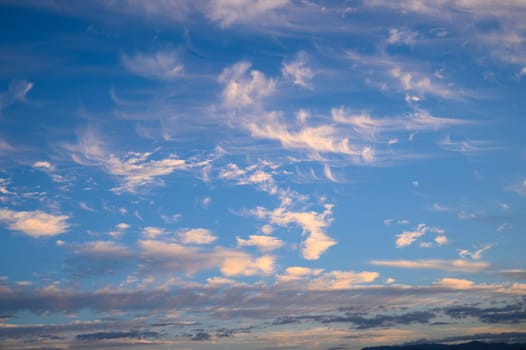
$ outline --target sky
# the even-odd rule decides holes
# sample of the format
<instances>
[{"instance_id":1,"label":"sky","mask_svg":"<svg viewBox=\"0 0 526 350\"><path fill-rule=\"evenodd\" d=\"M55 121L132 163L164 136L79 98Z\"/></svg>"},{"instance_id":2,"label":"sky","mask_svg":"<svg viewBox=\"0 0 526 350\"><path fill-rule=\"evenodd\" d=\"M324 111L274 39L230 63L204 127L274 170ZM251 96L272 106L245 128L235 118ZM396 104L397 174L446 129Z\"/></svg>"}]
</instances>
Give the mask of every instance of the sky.
<instances>
[{"instance_id":1,"label":"sky","mask_svg":"<svg viewBox=\"0 0 526 350\"><path fill-rule=\"evenodd\" d=\"M260 0L104 0L82 1L48 0L1 0L0 9L0 348L16 349L360 349L366 346L426 342L457 342L475 340L498 342L526 341L526 4L521 0L372 0L368 1Z\"/></svg>"}]
</instances>

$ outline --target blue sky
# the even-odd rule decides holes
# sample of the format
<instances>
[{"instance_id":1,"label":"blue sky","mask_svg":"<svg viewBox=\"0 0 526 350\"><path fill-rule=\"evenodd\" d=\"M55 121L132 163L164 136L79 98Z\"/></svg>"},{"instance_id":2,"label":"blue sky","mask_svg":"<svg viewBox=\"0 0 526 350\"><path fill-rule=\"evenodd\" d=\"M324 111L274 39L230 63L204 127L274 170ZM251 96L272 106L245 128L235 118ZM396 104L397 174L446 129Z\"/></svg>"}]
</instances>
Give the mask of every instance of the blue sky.
<instances>
[{"instance_id":1,"label":"blue sky","mask_svg":"<svg viewBox=\"0 0 526 350\"><path fill-rule=\"evenodd\" d=\"M0 80L0 346L12 349L152 348L159 349L358 349L364 346L423 341L451 342L467 340L525 341L526 303L526 140L526 4L522 1L387 1L197 0L68 2L70 1L1 1Z\"/></svg>"}]
</instances>

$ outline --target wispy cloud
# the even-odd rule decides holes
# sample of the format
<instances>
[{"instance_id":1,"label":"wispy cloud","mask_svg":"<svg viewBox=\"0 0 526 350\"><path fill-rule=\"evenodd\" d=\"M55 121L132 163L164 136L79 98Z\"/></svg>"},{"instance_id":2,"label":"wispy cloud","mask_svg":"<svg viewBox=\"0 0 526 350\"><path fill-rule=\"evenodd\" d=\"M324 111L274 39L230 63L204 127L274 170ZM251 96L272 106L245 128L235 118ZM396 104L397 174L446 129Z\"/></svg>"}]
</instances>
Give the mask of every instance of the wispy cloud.
<instances>
[{"instance_id":1,"label":"wispy cloud","mask_svg":"<svg viewBox=\"0 0 526 350\"><path fill-rule=\"evenodd\" d=\"M39 210L31 211L17 211L3 208L5 209L0 209L0 222L6 223L9 230L18 231L32 237L46 237L58 235L66 232L69 227L69 223L67 221L70 217L66 215L57 215L49 214Z\"/></svg>"},{"instance_id":2,"label":"wispy cloud","mask_svg":"<svg viewBox=\"0 0 526 350\"><path fill-rule=\"evenodd\" d=\"M251 107L260 103L263 98L274 93L276 86L276 80L267 78L261 71L250 69L252 64L246 61L242 61L224 69L219 78L219 82L225 85L222 95L224 105L229 108L238 108Z\"/></svg>"},{"instance_id":3,"label":"wispy cloud","mask_svg":"<svg viewBox=\"0 0 526 350\"><path fill-rule=\"evenodd\" d=\"M210 0L209 11L205 14L212 20L220 23L221 26L228 26L237 23L248 23L255 20L261 21L264 18L280 8L288 4L290 0L258 0L254 1L248 0L239 0L235 1L225 0Z\"/></svg>"},{"instance_id":4,"label":"wispy cloud","mask_svg":"<svg viewBox=\"0 0 526 350\"><path fill-rule=\"evenodd\" d=\"M0 94L0 111L6 108L16 102L22 102L26 100L26 96L33 87L33 83L26 80L12 80L9 85L6 93Z\"/></svg>"},{"instance_id":5,"label":"wispy cloud","mask_svg":"<svg viewBox=\"0 0 526 350\"><path fill-rule=\"evenodd\" d=\"M294 84L301 86L305 88L310 88L311 86L310 80L314 77L314 73L308 64L307 54L301 50L296 56L295 60L288 62L284 62L282 65L282 74L286 79L290 79Z\"/></svg>"},{"instance_id":6,"label":"wispy cloud","mask_svg":"<svg viewBox=\"0 0 526 350\"><path fill-rule=\"evenodd\" d=\"M462 260L445 260L433 259L431 260L373 260L369 262L373 265L377 266L416 269L431 269L451 271L476 272L489 268L490 264L486 262L473 262Z\"/></svg>"},{"instance_id":7,"label":"wispy cloud","mask_svg":"<svg viewBox=\"0 0 526 350\"><path fill-rule=\"evenodd\" d=\"M72 159L79 164L87 166L99 166L112 175L120 178L121 186L112 189L117 193L125 191L130 192L135 192L138 187L155 184L159 185L163 183L159 178L170 174L177 170L186 170L190 167L185 160L179 158L174 154L169 154L167 157L158 159L150 159L156 152L128 152L122 157L108 151L98 135L94 130L88 129L79 133L79 143L76 145L66 145L66 148L72 152Z\"/></svg>"},{"instance_id":8,"label":"wispy cloud","mask_svg":"<svg viewBox=\"0 0 526 350\"><path fill-rule=\"evenodd\" d=\"M434 227L430 227L424 224L419 224L414 231L405 231L397 235L396 243L396 247L400 248L412 245L417 239L423 236L428 232L432 232L437 234L438 236L434 239L437 244L442 245L447 243L448 241L447 237L444 234L444 230ZM430 242L424 242L424 247L428 247Z\"/></svg>"},{"instance_id":9,"label":"wispy cloud","mask_svg":"<svg viewBox=\"0 0 526 350\"><path fill-rule=\"evenodd\" d=\"M161 80L172 80L178 78L185 67L180 63L175 51L158 51L153 53L137 53L133 55L124 55L121 57L122 63L125 67L127 69L134 74L150 79Z\"/></svg>"},{"instance_id":10,"label":"wispy cloud","mask_svg":"<svg viewBox=\"0 0 526 350\"><path fill-rule=\"evenodd\" d=\"M473 140L453 141L450 136L446 136L439 142L439 146L446 150L461 153L465 155L480 155L480 154L496 150L496 147L492 143L488 141L477 140Z\"/></svg>"}]
</instances>

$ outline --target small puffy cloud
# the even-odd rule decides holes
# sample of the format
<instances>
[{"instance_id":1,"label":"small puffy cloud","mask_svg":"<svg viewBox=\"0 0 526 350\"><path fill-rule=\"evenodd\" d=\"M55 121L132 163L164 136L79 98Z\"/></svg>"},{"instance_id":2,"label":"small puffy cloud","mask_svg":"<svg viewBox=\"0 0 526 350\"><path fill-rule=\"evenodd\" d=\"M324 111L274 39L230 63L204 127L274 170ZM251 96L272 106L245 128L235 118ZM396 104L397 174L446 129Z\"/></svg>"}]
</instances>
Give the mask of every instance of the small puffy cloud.
<instances>
[{"instance_id":1,"label":"small puffy cloud","mask_svg":"<svg viewBox=\"0 0 526 350\"><path fill-rule=\"evenodd\" d=\"M416 188L417 188L421 185L420 184L418 180L415 180L411 182L411 185Z\"/></svg>"},{"instance_id":2,"label":"small puffy cloud","mask_svg":"<svg viewBox=\"0 0 526 350\"><path fill-rule=\"evenodd\" d=\"M40 169L45 171L49 170L53 170L53 166L49 162L45 161L38 161L32 164L33 168Z\"/></svg>"},{"instance_id":3,"label":"small puffy cloud","mask_svg":"<svg viewBox=\"0 0 526 350\"><path fill-rule=\"evenodd\" d=\"M430 269L451 271L472 272L477 272L485 269L489 267L489 263L483 262L473 262L462 260L448 260L432 259L430 260L374 260L370 261L371 264L377 266L414 269Z\"/></svg>"},{"instance_id":4,"label":"small puffy cloud","mask_svg":"<svg viewBox=\"0 0 526 350\"><path fill-rule=\"evenodd\" d=\"M464 279L450 278L442 278L441 280L435 283L434 284L442 287L454 289L468 289L472 287L474 283L472 281Z\"/></svg>"},{"instance_id":5,"label":"small puffy cloud","mask_svg":"<svg viewBox=\"0 0 526 350\"><path fill-rule=\"evenodd\" d=\"M224 105L229 108L242 108L252 106L258 104L261 99L271 94L275 91L276 84L275 80L266 78L264 74L257 70L250 70L251 63L243 61L224 69L219 78L219 82L225 85L222 95Z\"/></svg>"},{"instance_id":6,"label":"small puffy cloud","mask_svg":"<svg viewBox=\"0 0 526 350\"><path fill-rule=\"evenodd\" d=\"M7 225L10 230L23 232L25 234L34 237L41 237L54 236L65 232L69 228L69 224L67 222L70 216L62 215L54 215L43 212L39 210L33 211L15 211L8 209L0 209L0 221Z\"/></svg>"},{"instance_id":7,"label":"small puffy cloud","mask_svg":"<svg viewBox=\"0 0 526 350\"><path fill-rule=\"evenodd\" d=\"M270 225L266 224L261 227L261 231L263 234L270 235L273 231L273 227Z\"/></svg>"},{"instance_id":8,"label":"small puffy cloud","mask_svg":"<svg viewBox=\"0 0 526 350\"><path fill-rule=\"evenodd\" d=\"M159 236L166 234L166 230L164 228L154 227L145 227L142 232L143 236L147 238L153 239L158 237Z\"/></svg>"},{"instance_id":9,"label":"small puffy cloud","mask_svg":"<svg viewBox=\"0 0 526 350\"><path fill-rule=\"evenodd\" d=\"M284 242L277 238L269 236L259 235L250 235L248 239L244 239L236 237L238 247L249 246L254 246L263 252L269 252L279 248L283 246Z\"/></svg>"},{"instance_id":10,"label":"small puffy cloud","mask_svg":"<svg viewBox=\"0 0 526 350\"><path fill-rule=\"evenodd\" d=\"M284 283L302 280L306 278L311 278L320 275L323 271L323 269L316 269L304 267L300 267L294 266L296 267L289 267L285 270L285 274L277 276L277 281Z\"/></svg>"},{"instance_id":11,"label":"small puffy cloud","mask_svg":"<svg viewBox=\"0 0 526 350\"><path fill-rule=\"evenodd\" d=\"M299 52L296 57L295 61L287 62L283 63L282 68L282 75L287 79L291 80L295 84L306 88L310 87L310 80L315 76L308 64L307 60L307 56L305 52Z\"/></svg>"},{"instance_id":12,"label":"small puffy cloud","mask_svg":"<svg viewBox=\"0 0 526 350\"><path fill-rule=\"evenodd\" d=\"M435 242L439 245L443 245L449 243L449 241L447 237L443 235L439 235L435 238Z\"/></svg>"},{"instance_id":13,"label":"small puffy cloud","mask_svg":"<svg viewBox=\"0 0 526 350\"><path fill-rule=\"evenodd\" d=\"M206 15L214 21L219 22L221 26L228 26L237 22L240 23L248 23L260 20L273 13L273 12L289 3L289 0L210 0L209 9Z\"/></svg>"},{"instance_id":14,"label":"small puffy cloud","mask_svg":"<svg viewBox=\"0 0 526 350\"><path fill-rule=\"evenodd\" d=\"M173 51L159 51L154 53L138 53L132 56L123 55L121 59L124 66L131 72L135 74L149 79L164 80L172 80L178 77L183 70L183 65L178 61L176 53Z\"/></svg>"},{"instance_id":15,"label":"small puffy cloud","mask_svg":"<svg viewBox=\"0 0 526 350\"><path fill-rule=\"evenodd\" d=\"M116 225L115 226L115 230L111 231L107 234L110 234L108 235L114 238L119 238L123 236L128 228L130 228L130 225L126 223L120 223Z\"/></svg>"},{"instance_id":16,"label":"small puffy cloud","mask_svg":"<svg viewBox=\"0 0 526 350\"><path fill-rule=\"evenodd\" d=\"M213 232L207 229L201 228L194 228L192 229L184 229L179 231L178 234L180 241L184 244L209 244L218 239L213 233Z\"/></svg>"}]
</instances>

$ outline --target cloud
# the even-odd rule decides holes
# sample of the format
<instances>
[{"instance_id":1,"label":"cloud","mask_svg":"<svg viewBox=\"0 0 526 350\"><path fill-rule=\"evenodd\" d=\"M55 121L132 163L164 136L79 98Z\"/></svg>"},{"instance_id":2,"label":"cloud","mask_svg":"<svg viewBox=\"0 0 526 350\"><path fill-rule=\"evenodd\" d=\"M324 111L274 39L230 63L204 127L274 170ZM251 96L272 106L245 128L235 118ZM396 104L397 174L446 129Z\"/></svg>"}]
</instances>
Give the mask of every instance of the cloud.
<instances>
[{"instance_id":1,"label":"cloud","mask_svg":"<svg viewBox=\"0 0 526 350\"><path fill-rule=\"evenodd\" d=\"M470 251L466 249L458 249L457 251L460 257L465 258L470 258L473 260L479 260L482 258L482 254L489 249L490 249L495 245L493 244L484 244L478 249L474 251Z\"/></svg>"},{"instance_id":2,"label":"cloud","mask_svg":"<svg viewBox=\"0 0 526 350\"><path fill-rule=\"evenodd\" d=\"M160 334L156 332L146 331L147 332L131 331L129 332L102 332L82 334L78 334L75 338L80 341L90 341L107 340L114 339L133 338L137 339L152 338L157 338Z\"/></svg>"},{"instance_id":3,"label":"cloud","mask_svg":"<svg viewBox=\"0 0 526 350\"><path fill-rule=\"evenodd\" d=\"M496 150L495 146L491 146L491 142L478 140L453 141L449 136L446 136L438 143L440 147L448 151L456 152L461 153L465 155L475 155Z\"/></svg>"},{"instance_id":4,"label":"cloud","mask_svg":"<svg viewBox=\"0 0 526 350\"><path fill-rule=\"evenodd\" d=\"M295 84L305 88L310 88L310 80L315 76L311 69L308 65L307 58L307 54L301 50L297 55L294 61L288 62L284 62L282 65L282 73L283 77L290 80Z\"/></svg>"},{"instance_id":5,"label":"cloud","mask_svg":"<svg viewBox=\"0 0 526 350\"><path fill-rule=\"evenodd\" d=\"M440 245L448 243L448 239L444 234L444 230L436 227L430 227L424 224L419 224L414 231L405 231L401 233L396 236L397 238L395 243L397 248L400 248L412 245L417 239L423 236L428 232L432 232L438 235L435 239L435 242ZM432 243L426 242L428 243L422 243L421 246L426 247L430 247Z\"/></svg>"},{"instance_id":6,"label":"cloud","mask_svg":"<svg viewBox=\"0 0 526 350\"><path fill-rule=\"evenodd\" d=\"M69 228L69 224L67 222L70 216L62 215L54 215L43 212L39 210L33 211L15 211L8 209L0 209L0 222L6 223L9 230L18 231L32 237L46 237L58 235L64 233Z\"/></svg>"},{"instance_id":7,"label":"cloud","mask_svg":"<svg viewBox=\"0 0 526 350\"><path fill-rule=\"evenodd\" d=\"M224 69L218 79L220 83L225 85L222 95L224 105L229 108L243 108L251 106L258 105L263 98L274 93L276 85L276 80L266 78L264 74L257 70L250 70L251 63L243 61Z\"/></svg>"},{"instance_id":8,"label":"cloud","mask_svg":"<svg viewBox=\"0 0 526 350\"><path fill-rule=\"evenodd\" d=\"M53 170L54 166L53 168L52 164L46 161L36 161L38 162L34 162L32 166L33 166L33 168L45 170L45 171L49 170Z\"/></svg>"},{"instance_id":9,"label":"cloud","mask_svg":"<svg viewBox=\"0 0 526 350\"><path fill-rule=\"evenodd\" d=\"M122 185L111 190L117 193L124 192L136 192L137 188L149 185L162 185L163 183L159 178L170 174L177 170L188 170L191 166L184 160L179 158L173 153L168 155L164 158L156 159L150 159L158 149L152 152L127 152L123 158L106 150L106 145L104 145L101 139L93 129L88 129L81 131L78 135L79 141L77 145L66 145L66 149L72 152L72 159L77 163L86 166L101 166L106 172L119 178Z\"/></svg>"},{"instance_id":10,"label":"cloud","mask_svg":"<svg viewBox=\"0 0 526 350\"><path fill-rule=\"evenodd\" d=\"M310 260L317 260L329 248L337 243L337 242L326 234L325 230L329 225L332 220L331 216L333 206L330 204L325 204L323 213L318 213L314 211L291 211L284 207L277 208L271 211L261 207L251 211L252 214L260 218L265 218L269 219L270 223L285 227L291 224L295 224L302 228L303 232L307 237L302 243L302 254L305 259Z\"/></svg>"},{"instance_id":11,"label":"cloud","mask_svg":"<svg viewBox=\"0 0 526 350\"><path fill-rule=\"evenodd\" d=\"M159 236L165 235L167 233L165 229L163 228L156 227L152 227L148 226L150 227L145 227L142 232L142 235L147 238L152 239L154 239L158 237Z\"/></svg>"},{"instance_id":12,"label":"cloud","mask_svg":"<svg viewBox=\"0 0 526 350\"><path fill-rule=\"evenodd\" d=\"M332 120L337 123L351 126L353 131L360 137L366 140L376 140L379 135L390 133L397 133L411 131L433 131L445 128L459 126L476 124L471 120L455 118L438 117L431 115L427 110L419 109L404 117L374 118L365 113L355 113L351 110L341 107L331 109Z\"/></svg>"},{"instance_id":13,"label":"cloud","mask_svg":"<svg viewBox=\"0 0 526 350\"><path fill-rule=\"evenodd\" d=\"M33 87L33 83L26 80L12 80L9 85L6 93L0 95L0 111L8 107L16 102L24 102L28 93Z\"/></svg>"},{"instance_id":14,"label":"cloud","mask_svg":"<svg viewBox=\"0 0 526 350\"><path fill-rule=\"evenodd\" d=\"M279 248L283 246L284 242L277 238L269 236L257 235L250 235L248 239L244 239L236 237L237 244L239 247L248 246L254 246L263 252L269 252Z\"/></svg>"},{"instance_id":15,"label":"cloud","mask_svg":"<svg viewBox=\"0 0 526 350\"><path fill-rule=\"evenodd\" d=\"M214 242L218 238L213 233L213 232L207 229L201 228L194 228L192 229L183 229L178 231L178 235L181 243L186 244L209 244Z\"/></svg>"},{"instance_id":16,"label":"cloud","mask_svg":"<svg viewBox=\"0 0 526 350\"><path fill-rule=\"evenodd\" d=\"M490 264L486 262L473 262L462 260L446 260L433 259L429 260L370 260L371 265L379 266L415 269L431 269L451 271L471 272L474 273L488 268Z\"/></svg>"},{"instance_id":17,"label":"cloud","mask_svg":"<svg viewBox=\"0 0 526 350\"><path fill-rule=\"evenodd\" d=\"M389 31L389 35L386 40L387 44L392 45L402 44L409 45L413 45L418 36L418 33L410 30L406 28L390 28Z\"/></svg>"},{"instance_id":18,"label":"cloud","mask_svg":"<svg viewBox=\"0 0 526 350\"><path fill-rule=\"evenodd\" d=\"M474 283L473 282L473 281L463 279L451 278L443 278L434 284L443 287L454 289L468 289L472 287Z\"/></svg>"},{"instance_id":19,"label":"cloud","mask_svg":"<svg viewBox=\"0 0 526 350\"><path fill-rule=\"evenodd\" d=\"M252 137L261 138L279 141L284 148L296 150L303 150L318 153L329 153L350 156L355 163L371 163L375 158L375 154L374 150L371 146L351 145L348 135L342 129L330 124L326 124L315 126L311 126L303 125L291 130L287 124L281 120L278 113L274 112L270 112L248 122L247 128L251 133Z\"/></svg>"},{"instance_id":20,"label":"cloud","mask_svg":"<svg viewBox=\"0 0 526 350\"><path fill-rule=\"evenodd\" d=\"M290 0L211 0L210 3L208 12L206 14L210 19L216 22L219 22L222 27L229 26L235 23L254 23L254 21L260 21L278 9L288 4Z\"/></svg>"},{"instance_id":21,"label":"cloud","mask_svg":"<svg viewBox=\"0 0 526 350\"><path fill-rule=\"evenodd\" d=\"M178 78L183 70L183 65L179 62L175 51L159 51L154 53L138 53L132 56L124 55L121 58L122 64L132 73L149 79L162 80L172 80Z\"/></svg>"},{"instance_id":22,"label":"cloud","mask_svg":"<svg viewBox=\"0 0 526 350\"><path fill-rule=\"evenodd\" d=\"M309 289L316 290L322 290L329 289L333 290L344 289L348 289L358 284L369 283L375 281L379 277L379 273L367 271L360 272L348 271L339 271L337 270L324 273L318 278L313 279L308 285Z\"/></svg>"},{"instance_id":23,"label":"cloud","mask_svg":"<svg viewBox=\"0 0 526 350\"><path fill-rule=\"evenodd\" d=\"M273 273L274 269L274 257L266 255L258 257L254 257L246 253L239 250L235 250L222 247L216 247L210 250L204 250L200 248L183 245L176 243L169 243L156 240L139 240L138 245L141 249L143 257L143 269L148 272L183 272L189 274L193 274L199 271L215 269L219 269L223 275L228 277L237 276L269 275Z\"/></svg>"},{"instance_id":24,"label":"cloud","mask_svg":"<svg viewBox=\"0 0 526 350\"><path fill-rule=\"evenodd\" d=\"M526 195L526 177L525 179L511 186L511 189L518 194L522 195Z\"/></svg>"}]
</instances>

